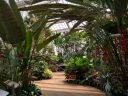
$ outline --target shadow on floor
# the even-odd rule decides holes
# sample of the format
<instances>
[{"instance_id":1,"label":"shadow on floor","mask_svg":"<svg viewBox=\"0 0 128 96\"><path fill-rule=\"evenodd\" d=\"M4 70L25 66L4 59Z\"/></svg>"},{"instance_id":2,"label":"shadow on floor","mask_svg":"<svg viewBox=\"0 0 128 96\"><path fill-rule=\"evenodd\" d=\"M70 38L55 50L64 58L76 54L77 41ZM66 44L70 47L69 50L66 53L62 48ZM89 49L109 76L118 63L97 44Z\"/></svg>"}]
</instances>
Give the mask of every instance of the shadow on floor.
<instances>
[{"instance_id":1,"label":"shadow on floor","mask_svg":"<svg viewBox=\"0 0 128 96\"><path fill-rule=\"evenodd\" d=\"M88 86L82 86L74 84L69 84L64 82L65 78L65 77L63 72L56 72L55 74L54 72L54 77L52 79L48 80L35 81L35 83L41 90L43 94L43 96L105 96L103 92L95 88Z\"/></svg>"}]
</instances>

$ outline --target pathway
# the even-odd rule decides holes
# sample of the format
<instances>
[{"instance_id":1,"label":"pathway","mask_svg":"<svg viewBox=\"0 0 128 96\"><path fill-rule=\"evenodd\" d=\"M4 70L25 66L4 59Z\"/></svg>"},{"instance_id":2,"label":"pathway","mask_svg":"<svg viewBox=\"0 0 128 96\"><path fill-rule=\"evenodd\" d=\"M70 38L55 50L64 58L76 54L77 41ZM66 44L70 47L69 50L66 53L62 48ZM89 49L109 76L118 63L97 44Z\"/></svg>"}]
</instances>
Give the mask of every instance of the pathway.
<instances>
[{"instance_id":1,"label":"pathway","mask_svg":"<svg viewBox=\"0 0 128 96\"><path fill-rule=\"evenodd\" d=\"M65 82L64 83L65 77L63 72L57 72L55 73L54 74L54 75L52 79L48 80L36 81L35 83L41 90L43 94L43 96L105 96L101 91L95 88L88 86L82 86L73 84L69 84Z\"/></svg>"}]
</instances>

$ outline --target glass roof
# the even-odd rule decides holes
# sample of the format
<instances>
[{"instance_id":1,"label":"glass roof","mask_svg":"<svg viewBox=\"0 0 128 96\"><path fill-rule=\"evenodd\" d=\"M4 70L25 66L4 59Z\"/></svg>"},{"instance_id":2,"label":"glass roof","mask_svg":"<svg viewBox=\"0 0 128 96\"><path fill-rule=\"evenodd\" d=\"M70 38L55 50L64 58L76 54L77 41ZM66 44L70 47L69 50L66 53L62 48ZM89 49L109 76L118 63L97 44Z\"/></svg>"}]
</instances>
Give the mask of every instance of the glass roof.
<instances>
[{"instance_id":1,"label":"glass roof","mask_svg":"<svg viewBox=\"0 0 128 96\"><path fill-rule=\"evenodd\" d=\"M66 21L62 20L64 21L60 21L50 27L51 30L57 33L63 33L61 34L68 32L73 26L77 21L74 21L70 22ZM68 4L70 3L64 0L48 0L47 2L45 1L45 3L58 3ZM22 7L27 5L25 2L27 1L28 4L30 1L30 4L32 0L17 0L17 3L19 7L23 6ZM22 13L22 15L27 15L24 13ZM44 1L42 2L41 3L44 3ZM39 3L37 3L37 4L41 4Z\"/></svg>"}]
</instances>

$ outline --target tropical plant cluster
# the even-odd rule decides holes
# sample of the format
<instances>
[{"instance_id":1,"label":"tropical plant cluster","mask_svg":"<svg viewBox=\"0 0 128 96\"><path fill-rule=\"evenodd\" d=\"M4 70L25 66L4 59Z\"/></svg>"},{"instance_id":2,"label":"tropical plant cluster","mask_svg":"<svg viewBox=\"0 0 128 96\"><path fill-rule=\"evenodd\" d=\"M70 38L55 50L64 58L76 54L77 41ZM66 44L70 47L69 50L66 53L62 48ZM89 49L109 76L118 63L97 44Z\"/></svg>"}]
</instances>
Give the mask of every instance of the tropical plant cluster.
<instances>
[{"instance_id":1,"label":"tropical plant cluster","mask_svg":"<svg viewBox=\"0 0 128 96\"><path fill-rule=\"evenodd\" d=\"M88 33L88 35L91 39L95 41L94 58L94 60L101 59L102 62L107 65L108 69L109 69L108 74L110 75L104 76L109 78L111 79L107 79L106 85L110 87L105 88L106 92L106 94L120 96L120 95L125 96L126 96L128 88L128 82L127 84L128 79L127 72L128 74L127 59L127 23L128 19L127 21L128 16L127 11L128 1L126 0L94 0L65 0L67 1L75 4L60 4L56 3L50 4L41 4L39 5L22 8L20 9L23 10L28 10L33 14L38 14L47 12L49 15L49 13L53 14L49 16L50 20L51 18L53 19L54 18L57 20L67 20L70 22L75 20L77 21L75 25L71 28L70 32L66 34L66 36L70 34L79 30L83 30ZM79 29L79 25L83 23L83 22L87 22L86 23L83 27ZM42 10L43 7L46 10ZM60 13L59 9L60 10L62 11ZM57 19L55 18L59 18L60 19ZM82 14L77 14L80 13Z\"/></svg>"},{"instance_id":2,"label":"tropical plant cluster","mask_svg":"<svg viewBox=\"0 0 128 96\"><path fill-rule=\"evenodd\" d=\"M51 79L53 75L53 73L48 67L48 66L47 62L43 61L39 61L36 59L37 60L33 62L33 73L32 71L33 76L37 77L34 79L38 80L47 79Z\"/></svg>"},{"instance_id":3,"label":"tropical plant cluster","mask_svg":"<svg viewBox=\"0 0 128 96\"><path fill-rule=\"evenodd\" d=\"M23 19L20 12L15 0L1 0L0 3L0 35L1 39L0 54L0 67L1 65L0 74L1 72L0 79L0 86L4 86L6 80L10 80L14 82L18 83L19 86L15 89L19 91L15 93L11 91L10 92L10 88L8 89L6 85L4 88L4 90L9 91L11 95L22 96L39 96L41 95L39 91L33 83L32 85L32 75L34 67L32 64L35 57L36 52L37 53L43 48L47 45L53 40L59 36L61 34L56 34L48 35L43 38L43 40L41 40L43 35L42 35L45 29L48 31L48 28L44 27L46 26L45 20L44 22L40 21L44 18L42 17L38 17L38 19L31 22L29 26ZM46 69L44 71L44 77L49 78L53 77L52 76L52 72L50 70ZM13 85L11 88L13 89ZM40 19L39 21L37 20Z\"/></svg>"},{"instance_id":4,"label":"tropical plant cluster","mask_svg":"<svg viewBox=\"0 0 128 96\"><path fill-rule=\"evenodd\" d=\"M59 56L60 61L66 62L65 69L66 78L70 79L70 73L74 79L86 84L93 84L93 86L98 86L105 91L106 95L111 96L127 96L128 88L128 40L128 0L65 0L70 3L65 4L61 3L38 3L40 2L49 1L47 0L32 0L32 2L27 3L29 6L18 8L15 0L0 0L0 35L1 39L0 48L0 75L0 86L4 86L4 81L9 79L16 82L20 84L21 91L17 91L18 93L21 92L25 94L32 96L37 93L36 86L31 83L32 75L33 73L37 78L42 79L43 77L50 78L52 77L52 74L45 63L50 60L47 58L43 58L43 60L37 60L37 63L35 58L37 53L40 54L40 52L47 54L52 54L52 48L45 47L53 40L55 46L62 50L61 56ZM60 21L64 21L64 20L68 23L74 21L76 22L70 30L70 31L60 36L60 33L51 33L49 29L51 26ZM30 17L24 21L19 11L25 11L29 13Z\"/></svg>"}]
</instances>

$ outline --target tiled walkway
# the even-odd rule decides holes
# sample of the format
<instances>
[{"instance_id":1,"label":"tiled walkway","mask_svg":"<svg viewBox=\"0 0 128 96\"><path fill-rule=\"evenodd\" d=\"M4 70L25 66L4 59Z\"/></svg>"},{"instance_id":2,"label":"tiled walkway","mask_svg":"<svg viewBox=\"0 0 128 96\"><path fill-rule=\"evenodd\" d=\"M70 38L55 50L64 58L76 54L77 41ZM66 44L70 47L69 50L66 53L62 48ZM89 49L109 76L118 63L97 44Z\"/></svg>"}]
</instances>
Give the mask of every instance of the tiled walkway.
<instances>
[{"instance_id":1,"label":"tiled walkway","mask_svg":"<svg viewBox=\"0 0 128 96\"><path fill-rule=\"evenodd\" d=\"M43 94L43 96L105 96L101 91L95 88L87 86L83 86L71 84L68 84L64 82L65 78L64 73L62 72L57 72L55 73L54 74L54 75L52 79L48 80L36 81L35 83L41 90Z\"/></svg>"}]
</instances>

